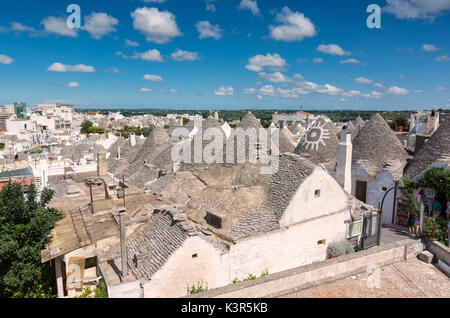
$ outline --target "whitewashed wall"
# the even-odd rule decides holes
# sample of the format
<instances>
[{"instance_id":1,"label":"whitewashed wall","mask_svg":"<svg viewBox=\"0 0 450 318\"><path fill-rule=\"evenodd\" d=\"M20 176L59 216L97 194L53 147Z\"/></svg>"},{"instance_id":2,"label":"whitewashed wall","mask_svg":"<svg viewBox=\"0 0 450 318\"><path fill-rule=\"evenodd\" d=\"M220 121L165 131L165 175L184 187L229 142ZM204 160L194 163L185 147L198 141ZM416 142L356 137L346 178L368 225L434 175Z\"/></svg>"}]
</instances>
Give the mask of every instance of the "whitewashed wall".
<instances>
[{"instance_id":1,"label":"whitewashed wall","mask_svg":"<svg viewBox=\"0 0 450 318\"><path fill-rule=\"evenodd\" d=\"M356 181L367 181L367 197L366 203L378 208L387 190L391 189L394 185L394 177L391 172L384 171L380 172L374 179L370 178L366 170L361 166L355 163L352 167L352 195L356 195ZM392 218L394 199L394 190L391 190L385 199L383 204L382 223L385 224L392 224ZM397 191L397 198L400 197L400 191ZM386 187L386 191L382 189Z\"/></svg>"}]
</instances>

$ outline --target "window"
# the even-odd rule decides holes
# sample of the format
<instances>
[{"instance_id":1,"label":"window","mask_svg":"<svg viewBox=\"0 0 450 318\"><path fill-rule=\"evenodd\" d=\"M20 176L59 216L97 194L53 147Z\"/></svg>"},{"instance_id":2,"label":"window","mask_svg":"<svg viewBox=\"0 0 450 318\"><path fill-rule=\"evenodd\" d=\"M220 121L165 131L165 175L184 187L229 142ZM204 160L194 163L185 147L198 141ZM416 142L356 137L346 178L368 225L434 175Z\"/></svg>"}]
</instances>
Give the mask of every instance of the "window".
<instances>
[{"instance_id":1,"label":"window","mask_svg":"<svg viewBox=\"0 0 450 318\"><path fill-rule=\"evenodd\" d=\"M363 223L362 221L363 220L351 223L348 223L347 226L347 238L355 237L356 236L361 235L362 231L362 227Z\"/></svg>"},{"instance_id":2,"label":"window","mask_svg":"<svg viewBox=\"0 0 450 318\"><path fill-rule=\"evenodd\" d=\"M324 240L320 240L316 243L319 245L325 245L326 243L326 239L322 239Z\"/></svg>"},{"instance_id":3,"label":"window","mask_svg":"<svg viewBox=\"0 0 450 318\"><path fill-rule=\"evenodd\" d=\"M315 198L321 197L320 196L320 190L315 190Z\"/></svg>"},{"instance_id":4,"label":"window","mask_svg":"<svg viewBox=\"0 0 450 318\"><path fill-rule=\"evenodd\" d=\"M197 258L199 256L197 254L193 254L192 257L193 258Z\"/></svg>"},{"instance_id":5,"label":"window","mask_svg":"<svg viewBox=\"0 0 450 318\"><path fill-rule=\"evenodd\" d=\"M219 229L222 228L222 220L220 217L209 212L207 212L205 218L208 224L214 227Z\"/></svg>"}]
</instances>

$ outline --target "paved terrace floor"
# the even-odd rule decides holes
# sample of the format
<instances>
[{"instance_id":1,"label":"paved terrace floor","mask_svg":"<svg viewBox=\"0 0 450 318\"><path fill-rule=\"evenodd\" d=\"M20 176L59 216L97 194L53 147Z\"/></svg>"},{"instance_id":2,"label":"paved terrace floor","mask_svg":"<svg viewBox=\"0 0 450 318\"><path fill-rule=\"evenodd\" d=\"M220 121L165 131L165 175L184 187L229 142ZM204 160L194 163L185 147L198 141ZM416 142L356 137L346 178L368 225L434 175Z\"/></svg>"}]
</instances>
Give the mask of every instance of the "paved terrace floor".
<instances>
[{"instance_id":1,"label":"paved terrace floor","mask_svg":"<svg viewBox=\"0 0 450 318\"><path fill-rule=\"evenodd\" d=\"M380 241L381 245L387 244L408 239L415 239L415 238L410 235L407 227L405 227L398 225L392 225L388 227L383 225L382 229L381 233L382 233Z\"/></svg>"},{"instance_id":2,"label":"paved terrace floor","mask_svg":"<svg viewBox=\"0 0 450 318\"><path fill-rule=\"evenodd\" d=\"M369 274L363 273L343 279L307 289L302 290L281 296L285 298L438 298L450 298L450 279L432 264L427 264L415 258L405 262L401 262L380 268L380 283L379 287L368 288L368 281Z\"/></svg>"}]
</instances>

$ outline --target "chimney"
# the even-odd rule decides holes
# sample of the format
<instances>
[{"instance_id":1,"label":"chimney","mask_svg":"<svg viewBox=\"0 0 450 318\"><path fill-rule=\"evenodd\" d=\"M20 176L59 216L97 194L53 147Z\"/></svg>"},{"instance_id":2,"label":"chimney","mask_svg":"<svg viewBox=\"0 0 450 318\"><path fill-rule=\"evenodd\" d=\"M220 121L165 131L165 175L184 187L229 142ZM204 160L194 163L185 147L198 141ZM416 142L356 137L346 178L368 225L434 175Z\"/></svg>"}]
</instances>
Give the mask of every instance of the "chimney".
<instances>
[{"instance_id":1,"label":"chimney","mask_svg":"<svg viewBox=\"0 0 450 318\"><path fill-rule=\"evenodd\" d=\"M98 177L105 177L107 174L107 166L106 153L104 152L99 152L97 155L97 167Z\"/></svg>"},{"instance_id":2,"label":"chimney","mask_svg":"<svg viewBox=\"0 0 450 318\"><path fill-rule=\"evenodd\" d=\"M129 137L130 142L130 146L133 147L136 145L136 135L133 133L131 133Z\"/></svg>"},{"instance_id":3,"label":"chimney","mask_svg":"<svg viewBox=\"0 0 450 318\"><path fill-rule=\"evenodd\" d=\"M336 172L336 178L337 182L341 185L346 192L351 194L351 190L352 185L351 176L352 154L352 149L351 134L348 129L348 127L344 127L341 133L340 140L338 147L338 158Z\"/></svg>"},{"instance_id":4,"label":"chimney","mask_svg":"<svg viewBox=\"0 0 450 318\"><path fill-rule=\"evenodd\" d=\"M121 258L121 266L122 278L128 277L127 276L127 256L126 239L126 235L125 220L124 219L126 210L125 207L122 207L118 209L119 214L120 236Z\"/></svg>"}]
</instances>

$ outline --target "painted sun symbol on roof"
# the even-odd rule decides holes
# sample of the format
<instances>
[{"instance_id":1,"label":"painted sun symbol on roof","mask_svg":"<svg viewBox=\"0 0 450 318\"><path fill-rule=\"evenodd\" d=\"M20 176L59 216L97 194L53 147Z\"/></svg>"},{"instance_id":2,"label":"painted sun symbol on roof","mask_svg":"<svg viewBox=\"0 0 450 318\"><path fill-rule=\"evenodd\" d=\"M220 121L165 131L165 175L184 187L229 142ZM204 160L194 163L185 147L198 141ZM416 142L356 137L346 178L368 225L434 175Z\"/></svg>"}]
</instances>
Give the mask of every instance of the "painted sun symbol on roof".
<instances>
[{"instance_id":1,"label":"painted sun symbol on roof","mask_svg":"<svg viewBox=\"0 0 450 318\"><path fill-rule=\"evenodd\" d=\"M325 122L321 123L318 123L312 126L307 132L302 140L302 147L306 149L317 150L319 149L320 145L320 144L325 145L324 139L329 139L330 137L330 133L328 129L324 128Z\"/></svg>"}]
</instances>

